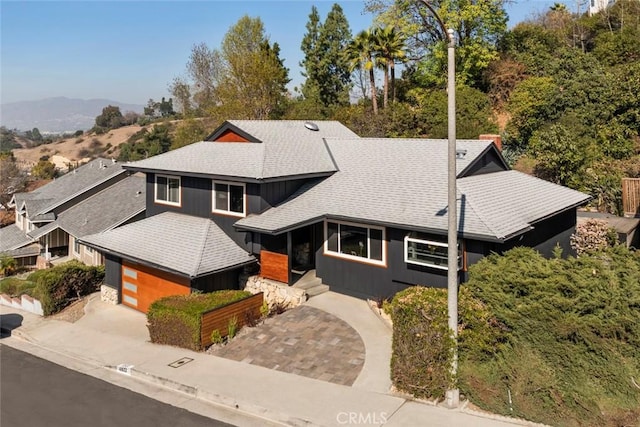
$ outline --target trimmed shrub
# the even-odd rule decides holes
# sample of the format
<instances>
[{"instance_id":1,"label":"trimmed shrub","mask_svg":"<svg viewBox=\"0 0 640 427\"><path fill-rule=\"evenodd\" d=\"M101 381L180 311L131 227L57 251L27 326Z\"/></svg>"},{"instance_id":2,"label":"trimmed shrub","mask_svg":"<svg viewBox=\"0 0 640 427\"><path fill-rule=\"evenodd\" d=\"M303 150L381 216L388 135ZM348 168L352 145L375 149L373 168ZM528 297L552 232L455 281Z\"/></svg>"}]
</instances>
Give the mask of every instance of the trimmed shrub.
<instances>
[{"instance_id":1,"label":"trimmed shrub","mask_svg":"<svg viewBox=\"0 0 640 427\"><path fill-rule=\"evenodd\" d=\"M170 296L159 299L151 304L147 314L151 342L176 346L198 351L202 350L201 335L201 322L202 314L211 310L248 297L253 295L247 291L229 290L223 290L205 294L193 293L189 295Z\"/></svg>"},{"instance_id":2,"label":"trimmed shrub","mask_svg":"<svg viewBox=\"0 0 640 427\"><path fill-rule=\"evenodd\" d=\"M392 316L393 324L393 335L391 369L392 381L397 388L420 398L443 398L447 389L457 383L450 373L454 344L448 325L447 290L417 286L406 289L395 296L391 303L384 304L384 310ZM488 356L499 342L503 340L503 329L481 301L471 297L469 290L463 287L459 293L459 320L458 329L460 358L466 349L471 347Z\"/></svg>"},{"instance_id":3,"label":"trimmed shrub","mask_svg":"<svg viewBox=\"0 0 640 427\"><path fill-rule=\"evenodd\" d=\"M393 333L391 367L391 375L394 385L400 390L410 393L419 398L442 398L454 380L450 372L454 344L448 325L446 292L440 289L417 287L413 287L397 294L392 302L390 311L393 322Z\"/></svg>"},{"instance_id":4,"label":"trimmed shrub","mask_svg":"<svg viewBox=\"0 0 640 427\"><path fill-rule=\"evenodd\" d=\"M101 284L104 278L104 266L95 267L86 265L74 260L45 270L40 270L33 273L28 276L27 280L34 283L35 287L32 295L42 303L44 315L46 316L54 314L62 310L74 300L99 290Z\"/></svg>"}]
</instances>

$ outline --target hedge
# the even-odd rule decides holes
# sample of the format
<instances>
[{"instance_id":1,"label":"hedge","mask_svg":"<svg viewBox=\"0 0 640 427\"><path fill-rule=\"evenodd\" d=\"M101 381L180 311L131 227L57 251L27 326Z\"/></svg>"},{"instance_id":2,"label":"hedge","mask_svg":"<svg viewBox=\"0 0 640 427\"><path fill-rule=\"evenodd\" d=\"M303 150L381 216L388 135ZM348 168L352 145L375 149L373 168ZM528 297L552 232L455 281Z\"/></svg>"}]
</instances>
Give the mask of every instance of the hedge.
<instances>
[{"instance_id":1,"label":"hedge","mask_svg":"<svg viewBox=\"0 0 640 427\"><path fill-rule=\"evenodd\" d=\"M27 280L20 279L13 277L8 277L0 280L0 293L6 294L11 297L17 297L24 294L31 296L35 287L35 283L31 282Z\"/></svg>"},{"instance_id":2,"label":"hedge","mask_svg":"<svg viewBox=\"0 0 640 427\"><path fill-rule=\"evenodd\" d=\"M202 350L201 335L201 322L202 314L211 310L245 298L252 295L250 292L234 290L222 290L205 294L194 293L189 295L170 296L159 299L151 304L147 313L148 327L150 334L151 342L176 346L198 351Z\"/></svg>"},{"instance_id":3,"label":"hedge","mask_svg":"<svg viewBox=\"0 0 640 427\"><path fill-rule=\"evenodd\" d=\"M88 266L79 262L74 260L45 270L39 270L31 274L27 277L27 281L35 283L35 288L33 289L32 296L38 299L42 304L44 315L46 316L54 314L62 310L74 300L99 290L104 278L104 266Z\"/></svg>"},{"instance_id":4,"label":"hedge","mask_svg":"<svg viewBox=\"0 0 640 427\"><path fill-rule=\"evenodd\" d=\"M456 379L450 373L454 344L448 325L447 290L443 289L415 286L398 293L385 309L393 318L393 330L391 375L395 388L421 398L443 398L447 389L456 385ZM492 328L497 322L482 302L471 297L467 289L461 288L459 295L459 352L470 346L488 354L501 339L502 332L500 328Z\"/></svg>"}]
</instances>

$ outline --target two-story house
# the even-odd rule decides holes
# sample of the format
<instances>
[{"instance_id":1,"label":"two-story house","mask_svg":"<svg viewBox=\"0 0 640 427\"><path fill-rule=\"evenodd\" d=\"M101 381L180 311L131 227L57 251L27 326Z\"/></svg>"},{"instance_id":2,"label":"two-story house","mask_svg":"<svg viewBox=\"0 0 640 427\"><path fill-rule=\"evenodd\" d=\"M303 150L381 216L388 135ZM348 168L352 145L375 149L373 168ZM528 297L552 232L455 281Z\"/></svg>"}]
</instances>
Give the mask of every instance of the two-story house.
<instances>
[{"instance_id":1,"label":"two-story house","mask_svg":"<svg viewBox=\"0 0 640 427\"><path fill-rule=\"evenodd\" d=\"M446 286L447 262L447 142L443 140L360 138L338 122L268 121L227 121L202 142L123 166L127 170L146 173L147 189L146 219L110 231L85 237L80 242L105 253L107 270L104 292L111 292L121 302L144 312L154 299L167 295L239 287L238 279L245 266L259 262L261 276L291 285L305 272L311 271L333 290L361 297L386 297L410 285ZM503 251L518 245L532 246L548 255L557 244L569 252L569 238L576 224L576 207L590 200L587 195L510 170L492 140L459 140L457 164L459 251L458 266L460 281L465 280L467 267L490 253Z\"/></svg>"},{"instance_id":2,"label":"two-story house","mask_svg":"<svg viewBox=\"0 0 640 427\"><path fill-rule=\"evenodd\" d=\"M48 259L55 255L68 255L69 234L60 228L46 226L55 222L60 215L92 196L106 189L130 175L117 162L103 158L98 158L31 192L14 194L9 205L15 208L15 223L0 229L0 252L16 258L20 265L34 266L38 256Z\"/></svg>"}]
</instances>

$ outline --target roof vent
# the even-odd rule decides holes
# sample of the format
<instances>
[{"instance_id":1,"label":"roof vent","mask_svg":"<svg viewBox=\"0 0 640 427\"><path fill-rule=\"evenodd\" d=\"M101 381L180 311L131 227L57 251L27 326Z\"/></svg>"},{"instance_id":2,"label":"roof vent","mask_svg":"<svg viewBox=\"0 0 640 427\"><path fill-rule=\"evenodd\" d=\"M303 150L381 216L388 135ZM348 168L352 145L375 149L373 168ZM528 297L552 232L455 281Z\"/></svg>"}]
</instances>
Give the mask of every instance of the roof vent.
<instances>
[{"instance_id":1,"label":"roof vent","mask_svg":"<svg viewBox=\"0 0 640 427\"><path fill-rule=\"evenodd\" d=\"M457 149L456 152L456 159L464 159L467 153L467 150L463 149Z\"/></svg>"},{"instance_id":2,"label":"roof vent","mask_svg":"<svg viewBox=\"0 0 640 427\"><path fill-rule=\"evenodd\" d=\"M318 131L319 129L318 125L317 124L313 122L308 121L304 123L305 128L312 131Z\"/></svg>"}]
</instances>

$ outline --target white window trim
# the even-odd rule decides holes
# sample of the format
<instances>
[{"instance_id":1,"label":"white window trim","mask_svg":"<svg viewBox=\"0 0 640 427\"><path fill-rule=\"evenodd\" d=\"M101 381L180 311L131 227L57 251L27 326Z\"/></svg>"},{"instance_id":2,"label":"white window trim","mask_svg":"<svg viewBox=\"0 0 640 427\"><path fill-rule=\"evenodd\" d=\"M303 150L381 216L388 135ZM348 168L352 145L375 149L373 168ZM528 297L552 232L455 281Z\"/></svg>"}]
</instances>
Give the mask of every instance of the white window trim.
<instances>
[{"instance_id":1,"label":"white window trim","mask_svg":"<svg viewBox=\"0 0 640 427\"><path fill-rule=\"evenodd\" d=\"M212 212L230 216L241 217L246 217L248 199L247 201L246 183L241 182L237 182L216 180L212 180ZM236 186L241 186L243 189L243 212L241 213L228 210L216 209L216 197L215 184L221 184L229 186L231 185ZM227 195L228 207L229 209L230 198L230 193L228 190Z\"/></svg>"},{"instance_id":2,"label":"white window trim","mask_svg":"<svg viewBox=\"0 0 640 427\"><path fill-rule=\"evenodd\" d=\"M159 204L163 204L173 206L181 206L181 197L182 193L181 178L180 176L170 175L156 174L154 178L154 201ZM165 200L158 199L158 182L157 184L158 177L162 177L167 179L167 188L168 186L168 179L178 179L178 185L179 189L178 194L178 202L174 202ZM167 189L167 195L169 194Z\"/></svg>"},{"instance_id":3,"label":"white window trim","mask_svg":"<svg viewBox=\"0 0 640 427\"><path fill-rule=\"evenodd\" d=\"M74 242L72 246L72 251L74 255L79 256L80 256L81 245L80 244L76 238L74 238ZM78 251L75 250L76 248L75 249L76 243L78 246Z\"/></svg>"},{"instance_id":4,"label":"white window trim","mask_svg":"<svg viewBox=\"0 0 640 427\"><path fill-rule=\"evenodd\" d=\"M419 243L448 248L448 243L416 238L405 236L404 241L404 259L405 263L443 270L448 270L448 259L446 265L439 265L411 260L409 259L408 252L408 243L411 242ZM460 241L457 245L458 253L458 266L457 271L462 270L462 266L463 258L461 253L460 255Z\"/></svg>"},{"instance_id":5,"label":"white window trim","mask_svg":"<svg viewBox=\"0 0 640 427\"><path fill-rule=\"evenodd\" d=\"M353 222L333 220L324 220L324 238L323 253L330 256L337 257L353 261L380 266L386 266L387 258L386 229L382 227ZM328 245L328 223L334 223L340 225L347 225L370 229L380 230L382 233L382 261L378 260L346 254L329 250ZM370 254L370 238L368 233L367 239L368 251ZM338 249L340 249L340 234L338 230Z\"/></svg>"}]
</instances>

